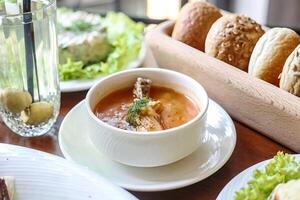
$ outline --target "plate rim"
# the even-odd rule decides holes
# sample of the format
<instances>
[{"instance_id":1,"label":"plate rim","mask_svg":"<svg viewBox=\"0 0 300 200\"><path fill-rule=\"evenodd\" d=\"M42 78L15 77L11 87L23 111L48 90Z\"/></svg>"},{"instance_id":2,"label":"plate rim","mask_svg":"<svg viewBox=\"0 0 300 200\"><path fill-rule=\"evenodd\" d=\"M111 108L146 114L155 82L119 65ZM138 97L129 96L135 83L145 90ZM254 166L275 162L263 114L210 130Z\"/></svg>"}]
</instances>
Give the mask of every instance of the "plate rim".
<instances>
[{"instance_id":1,"label":"plate rim","mask_svg":"<svg viewBox=\"0 0 300 200\"><path fill-rule=\"evenodd\" d=\"M230 149L228 151L226 155L215 167L204 176L198 176L183 180L184 182L181 184L159 184L158 186L154 185L142 186L138 186L134 184L119 184L112 181L115 184L125 189L133 191L146 192L155 192L171 190L182 188L196 183L201 181L209 177L215 173L219 170L225 165L232 155L235 148L236 147L237 137L236 129L233 121L229 115L224 109L222 109L224 108L214 101L210 99L209 100L220 108L221 108L224 113L226 116L226 118L230 119L232 130L233 131L232 138L232 145ZM85 102L85 99L84 99L74 106L67 114L61 124L61 126L59 130L58 139L59 145L62 152L62 153L66 159L76 163L76 161L69 154L65 149L63 142L61 131L62 127L66 126L64 124L65 118L69 118L69 114L70 116L74 110L79 108L80 106L84 106ZM96 173L101 176L101 174L96 172L94 173Z\"/></svg>"},{"instance_id":2,"label":"plate rim","mask_svg":"<svg viewBox=\"0 0 300 200\"><path fill-rule=\"evenodd\" d=\"M70 161L60 156L39 150L14 144L0 143L0 149L4 149L9 150L8 154L10 154L13 149L17 151L17 153L20 153L25 154L32 157L36 157L40 159L42 158L56 162L61 163L63 166L71 168L74 172L74 173L83 178L85 177L86 180L88 180L96 186L99 187L97 183L101 183L114 190L114 191L118 191L118 194L124 193L121 195L128 197L126 198L131 197L132 200L138 200L136 196L135 196L131 193L125 190L111 181L86 167Z\"/></svg>"}]
</instances>

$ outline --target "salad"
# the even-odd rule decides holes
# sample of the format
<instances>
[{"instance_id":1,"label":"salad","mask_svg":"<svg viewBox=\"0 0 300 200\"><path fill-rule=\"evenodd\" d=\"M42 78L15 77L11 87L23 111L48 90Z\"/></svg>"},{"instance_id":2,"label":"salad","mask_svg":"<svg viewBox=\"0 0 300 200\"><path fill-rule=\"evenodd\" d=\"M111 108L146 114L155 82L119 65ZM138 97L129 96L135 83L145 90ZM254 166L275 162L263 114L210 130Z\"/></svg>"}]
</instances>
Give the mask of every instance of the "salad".
<instances>
[{"instance_id":1,"label":"salad","mask_svg":"<svg viewBox=\"0 0 300 200\"><path fill-rule=\"evenodd\" d=\"M294 156L287 154L282 153L284 152L279 152L267 165L264 169L256 170L253 172L253 176L248 183L248 185L236 192L234 199L237 200L300 200L300 161L296 160Z\"/></svg>"},{"instance_id":2,"label":"salad","mask_svg":"<svg viewBox=\"0 0 300 200\"><path fill-rule=\"evenodd\" d=\"M141 23L136 23L123 13L110 12L104 17L82 11L75 11L65 8L59 8L57 17L58 25L58 42L60 59L59 60L59 76L62 81L74 80L93 79L100 75L107 75L121 70L138 57L143 41L143 35L144 25Z\"/></svg>"}]
</instances>

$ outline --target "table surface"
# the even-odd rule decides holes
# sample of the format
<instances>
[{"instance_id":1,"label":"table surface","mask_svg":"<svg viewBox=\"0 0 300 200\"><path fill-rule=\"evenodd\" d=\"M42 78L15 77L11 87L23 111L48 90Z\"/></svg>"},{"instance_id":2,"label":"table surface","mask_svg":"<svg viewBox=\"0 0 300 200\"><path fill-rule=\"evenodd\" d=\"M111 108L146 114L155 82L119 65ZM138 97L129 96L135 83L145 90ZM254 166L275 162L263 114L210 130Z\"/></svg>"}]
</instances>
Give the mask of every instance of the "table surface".
<instances>
[{"instance_id":1,"label":"table surface","mask_svg":"<svg viewBox=\"0 0 300 200\"><path fill-rule=\"evenodd\" d=\"M232 156L229 160L218 172L206 179L200 182L187 187L175 190L160 192L130 192L138 198L142 200L171 200L176 199L201 200L214 200L222 189L235 175L252 165L258 162L271 158L279 151L283 151L289 153L294 153L288 149L242 124L234 120L237 132L237 143ZM5 143L14 144L40 150L61 156L63 156L59 148L57 135L60 124L64 117L70 109L83 99L85 98L86 92L79 92L73 93L62 94L61 112L57 122L53 130L48 134L40 137L32 138L26 138L18 136L10 131L4 124L0 123L0 142Z\"/></svg>"}]
</instances>

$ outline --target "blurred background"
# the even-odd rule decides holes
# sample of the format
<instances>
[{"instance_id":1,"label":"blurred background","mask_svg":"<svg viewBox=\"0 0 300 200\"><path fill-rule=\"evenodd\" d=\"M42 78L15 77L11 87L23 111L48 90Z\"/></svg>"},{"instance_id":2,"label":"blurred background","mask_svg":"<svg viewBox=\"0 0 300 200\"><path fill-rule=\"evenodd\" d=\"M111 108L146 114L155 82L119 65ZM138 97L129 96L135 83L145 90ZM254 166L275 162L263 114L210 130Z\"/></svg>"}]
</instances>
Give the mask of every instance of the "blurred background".
<instances>
[{"instance_id":1,"label":"blurred background","mask_svg":"<svg viewBox=\"0 0 300 200\"><path fill-rule=\"evenodd\" d=\"M175 19L181 7L186 3L194 0L58 0L58 5L71 7L75 9L81 9L102 14L109 10L120 11L124 12L136 20L140 20L146 23L158 23L167 19ZM269 27L280 26L290 27L299 32L300 30L300 11L299 13L300 4L300 0L207 0L210 2L227 11L238 13L242 13L251 17L260 23Z\"/></svg>"}]
</instances>

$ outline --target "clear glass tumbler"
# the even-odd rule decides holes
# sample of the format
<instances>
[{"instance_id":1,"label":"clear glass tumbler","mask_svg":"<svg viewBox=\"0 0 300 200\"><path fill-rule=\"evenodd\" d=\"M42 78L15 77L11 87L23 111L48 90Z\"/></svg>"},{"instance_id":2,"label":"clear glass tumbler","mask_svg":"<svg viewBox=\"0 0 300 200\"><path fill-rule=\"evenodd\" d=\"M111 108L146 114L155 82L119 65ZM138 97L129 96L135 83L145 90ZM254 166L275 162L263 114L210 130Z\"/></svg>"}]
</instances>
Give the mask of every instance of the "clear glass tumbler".
<instances>
[{"instance_id":1,"label":"clear glass tumbler","mask_svg":"<svg viewBox=\"0 0 300 200\"><path fill-rule=\"evenodd\" d=\"M59 81L57 69L58 61L58 55L56 29L56 4L55 0L31 0L24 4L27 1L17 0L0 0L0 117L7 126L14 132L23 136L30 137L42 135L48 132L55 122L59 113L60 103L60 96Z\"/></svg>"}]
</instances>

